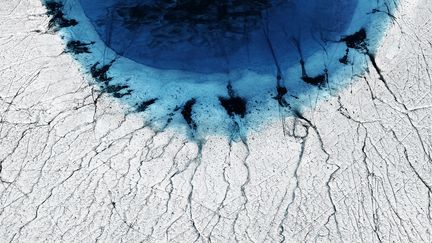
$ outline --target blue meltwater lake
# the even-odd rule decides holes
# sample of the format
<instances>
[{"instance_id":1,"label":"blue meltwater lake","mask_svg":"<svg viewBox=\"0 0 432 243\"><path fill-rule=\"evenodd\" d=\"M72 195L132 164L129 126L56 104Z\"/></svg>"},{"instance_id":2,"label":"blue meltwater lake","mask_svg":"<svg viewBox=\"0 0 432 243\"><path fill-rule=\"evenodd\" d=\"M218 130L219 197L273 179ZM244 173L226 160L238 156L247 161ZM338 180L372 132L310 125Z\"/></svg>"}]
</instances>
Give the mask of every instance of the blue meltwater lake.
<instances>
[{"instance_id":1,"label":"blue meltwater lake","mask_svg":"<svg viewBox=\"0 0 432 243\"><path fill-rule=\"evenodd\" d=\"M99 86L101 91L110 94L128 107L126 112L139 112L150 126L157 130L176 129L195 137L216 133L234 137L243 136L250 129L258 129L268 122L277 121L282 116L295 116L343 88L364 72L368 65L373 64L379 72L374 56L386 30L391 26L393 16L397 9L397 1L385 0L364 1L352 0L233 0L229 1L185 0L138 1L134 0L58 0L43 2L51 19L49 27L64 38L67 53L71 54L82 66L83 74L89 76L89 81Z\"/></svg>"}]
</instances>

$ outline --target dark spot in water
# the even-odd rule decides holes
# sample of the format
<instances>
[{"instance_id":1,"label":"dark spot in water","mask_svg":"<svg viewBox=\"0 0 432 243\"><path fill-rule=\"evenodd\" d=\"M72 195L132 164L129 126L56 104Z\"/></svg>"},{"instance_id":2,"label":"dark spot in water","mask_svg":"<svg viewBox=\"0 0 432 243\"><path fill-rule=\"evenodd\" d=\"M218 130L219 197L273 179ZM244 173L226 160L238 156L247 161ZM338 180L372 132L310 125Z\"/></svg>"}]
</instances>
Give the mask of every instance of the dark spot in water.
<instances>
[{"instance_id":1,"label":"dark spot in water","mask_svg":"<svg viewBox=\"0 0 432 243\"><path fill-rule=\"evenodd\" d=\"M132 90L128 90L124 93L121 93L117 92L112 94L113 96L113 97L117 98L121 98L125 96L130 95L132 94Z\"/></svg>"},{"instance_id":2,"label":"dark spot in water","mask_svg":"<svg viewBox=\"0 0 432 243\"><path fill-rule=\"evenodd\" d=\"M66 52L70 52L75 54L90 53L91 53L88 46L93 44L96 42L85 43L80 41L74 40L73 41L69 41L66 46Z\"/></svg>"},{"instance_id":3,"label":"dark spot in water","mask_svg":"<svg viewBox=\"0 0 432 243\"><path fill-rule=\"evenodd\" d=\"M110 84L110 82L113 78L108 76L108 72L114 61L114 60L109 63L101 66L99 66L100 62L97 62L91 66L90 71L92 77L93 77L96 82L100 83L102 91L111 94L116 98L121 98L127 95L131 95L133 90L132 89L128 89L130 85L124 84Z\"/></svg>"},{"instance_id":4,"label":"dark spot in water","mask_svg":"<svg viewBox=\"0 0 432 243\"><path fill-rule=\"evenodd\" d=\"M325 74L321 74L314 77L304 76L301 77L302 80L307 83L316 86L320 86L324 84L326 80L326 76Z\"/></svg>"},{"instance_id":5,"label":"dark spot in water","mask_svg":"<svg viewBox=\"0 0 432 243\"><path fill-rule=\"evenodd\" d=\"M347 65L348 63L349 48L347 48L345 52L345 55L341 58L339 60L340 63Z\"/></svg>"},{"instance_id":6,"label":"dark spot in water","mask_svg":"<svg viewBox=\"0 0 432 243\"><path fill-rule=\"evenodd\" d=\"M314 86L321 86L327 82L327 76L328 78L327 71L325 69L323 74L320 74L314 77L312 77L308 75L306 70L305 63L301 47L300 46L300 42L296 39L294 37L293 42L293 43L297 50L299 54L300 58L300 62L302 74L301 78L304 82Z\"/></svg>"},{"instance_id":7,"label":"dark spot in water","mask_svg":"<svg viewBox=\"0 0 432 243\"><path fill-rule=\"evenodd\" d=\"M130 86L126 85L108 85L106 88L106 92L109 93L115 93L123 90L128 88Z\"/></svg>"},{"instance_id":8,"label":"dark spot in water","mask_svg":"<svg viewBox=\"0 0 432 243\"><path fill-rule=\"evenodd\" d=\"M377 73L379 75L379 79L385 83L386 85L386 81L383 75L381 70L378 66L375 59L375 54L371 53L368 47L368 43L366 42L367 38L367 34L365 29L362 28L361 30L351 35L343 37L340 41L345 42L348 48L352 48L358 50L362 53L366 55L368 57Z\"/></svg>"},{"instance_id":9,"label":"dark spot in water","mask_svg":"<svg viewBox=\"0 0 432 243\"><path fill-rule=\"evenodd\" d=\"M158 99L154 98L143 102L137 106L136 111L138 112L142 112L148 109L148 107L156 102L157 100Z\"/></svg>"},{"instance_id":10,"label":"dark spot in water","mask_svg":"<svg viewBox=\"0 0 432 243\"><path fill-rule=\"evenodd\" d=\"M246 111L246 101L243 97L233 96L228 98L224 97L219 97L220 104L223 106L229 116L234 117L232 116L237 115L243 118L244 118Z\"/></svg>"},{"instance_id":11,"label":"dark spot in water","mask_svg":"<svg viewBox=\"0 0 432 243\"><path fill-rule=\"evenodd\" d=\"M190 128L195 130L197 126L196 125L192 118L192 109L196 102L196 101L193 97L192 99L188 100L183 107L181 113L183 117L189 126Z\"/></svg>"},{"instance_id":12,"label":"dark spot in water","mask_svg":"<svg viewBox=\"0 0 432 243\"><path fill-rule=\"evenodd\" d=\"M327 81L327 71L325 70L323 74L320 74L316 76L312 77L307 74L305 66L305 63L303 59L301 59L300 62L302 70L302 74L301 79L305 82L312 85L316 86L320 86L324 85Z\"/></svg>"},{"instance_id":13,"label":"dark spot in water","mask_svg":"<svg viewBox=\"0 0 432 243\"><path fill-rule=\"evenodd\" d=\"M49 29L58 30L59 28L63 28L77 25L79 23L74 19L69 19L64 16L63 9L63 4L56 2L47 2L45 5L47 9L47 15L52 17L51 18L48 25Z\"/></svg>"},{"instance_id":14,"label":"dark spot in water","mask_svg":"<svg viewBox=\"0 0 432 243\"><path fill-rule=\"evenodd\" d=\"M283 107L287 107L288 105L288 104L284 98L284 95L287 94L288 91L286 87L280 86L279 85L276 87L277 93L277 95L273 98L276 100L277 100L279 105Z\"/></svg>"},{"instance_id":15,"label":"dark spot in water","mask_svg":"<svg viewBox=\"0 0 432 243\"><path fill-rule=\"evenodd\" d=\"M235 115L239 115L242 118L244 118L246 111L246 105L247 101L243 98L236 95L234 91L230 82L229 82L227 86L227 91L229 96L228 98L224 97L219 97L220 104L223 106L229 116L232 117Z\"/></svg>"},{"instance_id":16,"label":"dark spot in water","mask_svg":"<svg viewBox=\"0 0 432 243\"><path fill-rule=\"evenodd\" d=\"M350 48L363 51L367 51L367 42L366 44L367 35L366 30L363 28L357 32L351 35L346 36L340 39L341 42L345 42L348 48Z\"/></svg>"},{"instance_id":17,"label":"dark spot in water","mask_svg":"<svg viewBox=\"0 0 432 243\"><path fill-rule=\"evenodd\" d=\"M244 118L246 111L246 100L243 98L235 96L236 97L231 97L227 98L223 97L219 97L219 100L221 104L225 109L230 116L238 115L242 118Z\"/></svg>"},{"instance_id":18,"label":"dark spot in water","mask_svg":"<svg viewBox=\"0 0 432 243\"><path fill-rule=\"evenodd\" d=\"M107 83L112 80L112 77L108 77L107 73L109 70L111 66L114 61L111 61L111 62L100 67L99 68L99 64L101 63L97 62L90 68L90 72L93 78L98 82L102 82Z\"/></svg>"},{"instance_id":19,"label":"dark spot in water","mask_svg":"<svg viewBox=\"0 0 432 243\"><path fill-rule=\"evenodd\" d=\"M181 107L177 106L173 109L173 111L168 114L167 124L170 124L172 122L173 118L173 117L175 114L180 108Z\"/></svg>"},{"instance_id":20,"label":"dark spot in water","mask_svg":"<svg viewBox=\"0 0 432 243\"><path fill-rule=\"evenodd\" d=\"M129 88L129 86L127 85L106 85L106 87L102 90L104 91L111 94L116 98L121 98L127 95L131 95L132 90L127 88Z\"/></svg>"}]
</instances>

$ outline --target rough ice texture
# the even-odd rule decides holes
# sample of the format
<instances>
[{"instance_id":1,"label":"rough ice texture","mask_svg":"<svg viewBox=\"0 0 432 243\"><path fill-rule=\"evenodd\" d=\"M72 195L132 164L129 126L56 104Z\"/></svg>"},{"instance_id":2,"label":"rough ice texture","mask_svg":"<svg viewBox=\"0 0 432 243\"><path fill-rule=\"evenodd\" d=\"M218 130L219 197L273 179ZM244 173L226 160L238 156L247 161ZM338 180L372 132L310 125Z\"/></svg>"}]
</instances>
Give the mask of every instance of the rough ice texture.
<instances>
[{"instance_id":1,"label":"rough ice texture","mask_svg":"<svg viewBox=\"0 0 432 243\"><path fill-rule=\"evenodd\" d=\"M432 233L431 211L432 83L430 73L432 58L430 16L432 2L428 0L402 0L393 25L374 58L379 74L369 61L369 71L339 93L327 98L326 102L315 102L315 97L310 97L311 108L294 117L281 115L280 120L268 125L259 132L249 131L243 141L231 141L224 136L207 136L204 143L198 144L172 131L154 132L138 113L125 113L123 103L91 85L83 78L78 65L64 50L63 41L55 34L45 33L49 20L45 15L45 8L36 0L11 0L0 3L0 110L0 241L25 242L57 241L76 242L210 242L342 242L429 242ZM106 79L102 71L96 77Z\"/></svg>"}]
</instances>

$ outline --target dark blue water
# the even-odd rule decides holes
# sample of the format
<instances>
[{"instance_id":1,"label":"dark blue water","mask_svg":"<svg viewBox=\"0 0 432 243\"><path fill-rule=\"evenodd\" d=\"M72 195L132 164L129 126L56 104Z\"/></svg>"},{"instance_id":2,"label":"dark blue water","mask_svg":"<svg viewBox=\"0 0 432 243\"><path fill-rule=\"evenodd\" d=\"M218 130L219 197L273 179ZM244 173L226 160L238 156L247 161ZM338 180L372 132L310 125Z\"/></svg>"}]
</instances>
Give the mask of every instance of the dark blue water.
<instances>
[{"instance_id":1,"label":"dark blue water","mask_svg":"<svg viewBox=\"0 0 432 243\"><path fill-rule=\"evenodd\" d=\"M301 46L303 55L307 56L322 48L321 42L338 40L345 31L351 20L358 1L322 0L309 1L301 0L284 1L280 0L263 0L251 1L241 0L221 1L199 0L167 1L121 0L80 0L83 9L103 41L118 54L148 66L164 69L177 69L203 73L227 72L233 69L248 69L256 71L274 72L275 63L272 53L272 48L282 66L289 65L298 60L299 54L295 41Z\"/></svg>"},{"instance_id":2,"label":"dark blue water","mask_svg":"<svg viewBox=\"0 0 432 243\"><path fill-rule=\"evenodd\" d=\"M378 69L374 60L377 48L397 9L396 1L390 0L361 1L355 0L233 0L229 1L185 0L138 1L134 0L53 0L43 1L51 18L49 25L51 30L60 34L65 41L66 52L70 54L84 67L85 73L102 91L120 100L129 107L126 112L139 112L149 125L158 130L169 128L179 129L197 137L216 132L232 136L244 136L248 131L288 115L297 116L323 98L334 95L356 76L361 75L370 64Z\"/></svg>"}]
</instances>

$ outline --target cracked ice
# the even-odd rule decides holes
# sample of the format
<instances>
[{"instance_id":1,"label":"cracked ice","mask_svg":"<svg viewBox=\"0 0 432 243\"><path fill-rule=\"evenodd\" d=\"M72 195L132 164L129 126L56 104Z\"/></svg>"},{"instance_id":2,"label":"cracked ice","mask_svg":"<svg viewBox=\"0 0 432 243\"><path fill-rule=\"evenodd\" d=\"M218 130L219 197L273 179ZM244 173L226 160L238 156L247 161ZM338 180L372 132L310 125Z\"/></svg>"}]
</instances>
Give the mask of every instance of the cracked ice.
<instances>
[{"instance_id":1,"label":"cracked ice","mask_svg":"<svg viewBox=\"0 0 432 243\"><path fill-rule=\"evenodd\" d=\"M430 72L432 49L430 19L432 3L426 0L402 0L382 41L373 56L360 46L367 68L361 74L354 70L349 84L322 99L313 93L308 96L310 108L294 111L288 116L281 110L279 118L260 129L249 129L236 139L216 133L207 134L197 141L182 133L168 129L157 129L139 112L129 112L126 104L111 94L126 95L127 88L92 85L82 73L82 68L68 52L71 48L85 53L91 41L66 46L60 36L49 31L50 19L46 14L46 8L37 0L13 0L0 3L0 110L0 240L6 242L79 242L119 242L378 242L385 241L408 242L430 242L432 226L431 200L432 194L432 80ZM193 101L187 100L177 112L189 128L194 126ZM102 65L95 65L89 76L104 81L110 78ZM241 112L227 105L235 121L241 119ZM147 100L138 107L145 110L158 100ZM239 96L234 92L222 96L226 101ZM284 103L274 98L273 109L278 109Z\"/></svg>"}]
</instances>

